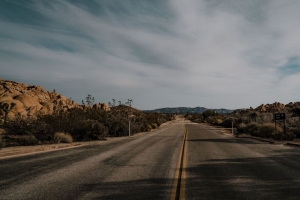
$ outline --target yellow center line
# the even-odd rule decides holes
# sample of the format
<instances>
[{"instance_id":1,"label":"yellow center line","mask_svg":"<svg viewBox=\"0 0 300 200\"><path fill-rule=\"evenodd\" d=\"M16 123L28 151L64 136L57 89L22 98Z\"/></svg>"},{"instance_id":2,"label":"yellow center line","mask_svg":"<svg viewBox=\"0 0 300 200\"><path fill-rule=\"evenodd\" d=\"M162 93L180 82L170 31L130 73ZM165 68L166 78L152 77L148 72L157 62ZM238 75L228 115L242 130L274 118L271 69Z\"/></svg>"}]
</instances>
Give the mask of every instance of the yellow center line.
<instances>
[{"instance_id":1,"label":"yellow center line","mask_svg":"<svg viewBox=\"0 0 300 200\"><path fill-rule=\"evenodd\" d=\"M186 171L186 144L187 132L187 128L185 124L185 129L184 138L182 144L178 161L177 166L175 173L174 181L172 189L171 194L170 200L176 200L180 199L181 200L185 199L185 189Z\"/></svg>"},{"instance_id":2,"label":"yellow center line","mask_svg":"<svg viewBox=\"0 0 300 200\"><path fill-rule=\"evenodd\" d=\"M186 177L186 173L187 157L187 142L186 142L188 135L188 131L186 126L185 124L186 129L185 136L185 143L183 151L183 155L182 168L181 178L180 191L180 196L179 198L180 200L184 200L185 198L185 193Z\"/></svg>"}]
</instances>

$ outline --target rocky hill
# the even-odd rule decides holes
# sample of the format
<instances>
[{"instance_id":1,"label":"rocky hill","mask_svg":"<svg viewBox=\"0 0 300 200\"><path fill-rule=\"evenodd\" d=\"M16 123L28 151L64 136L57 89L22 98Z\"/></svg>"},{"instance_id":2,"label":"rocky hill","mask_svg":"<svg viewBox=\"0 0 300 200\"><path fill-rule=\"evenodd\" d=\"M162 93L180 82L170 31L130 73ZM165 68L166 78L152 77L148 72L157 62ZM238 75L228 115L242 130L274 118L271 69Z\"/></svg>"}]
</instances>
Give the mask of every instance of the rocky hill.
<instances>
[{"instance_id":1,"label":"rocky hill","mask_svg":"<svg viewBox=\"0 0 300 200\"><path fill-rule=\"evenodd\" d=\"M239 109L234 111L233 114L250 113L276 113L281 112L288 113L295 112L295 110L299 110L300 108L300 102L291 102L287 104L283 104L279 102L273 102L275 103L267 104L262 104L259 106L255 108L250 107L249 109Z\"/></svg>"},{"instance_id":2,"label":"rocky hill","mask_svg":"<svg viewBox=\"0 0 300 200\"><path fill-rule=\"evenodd\" d=\"M52 114L56 110L60 109L67 110L73 108L87 109L90 108L109 110L108 105L104 103L100 103L93 105L93 107L85 105L80 105L73 101L60 94L54 92L47 91L40 86L30 85L7 80L0 79L0 120L3 120L5 113L3 109L3 105L8 105L9 110L13 103L14 105L11 110L8 114L8 119L13 119L16 115L27 116L32 116L38 114Z\"/></svg>"},{"instance_id":3,"label":"rocky hill","mask_svg":"<svg viewBox=\"0 0 300 200\"><path fill-rule=\"evenodd\" d=\"M175 107L173 108L162 108L151 110L145 110L145 112L154 113L176 113L183 114L190 113L188 114L198 113L200 114L207 110L208 110L208 108L202 107L197 107L193 108L187 107ZM217 113L221 113L225 114L226 113L230 113L234 111L235 110L230 110L222 108L220 109L211 109L209 110L213 110Z\"/></svg>"}]
</instances>

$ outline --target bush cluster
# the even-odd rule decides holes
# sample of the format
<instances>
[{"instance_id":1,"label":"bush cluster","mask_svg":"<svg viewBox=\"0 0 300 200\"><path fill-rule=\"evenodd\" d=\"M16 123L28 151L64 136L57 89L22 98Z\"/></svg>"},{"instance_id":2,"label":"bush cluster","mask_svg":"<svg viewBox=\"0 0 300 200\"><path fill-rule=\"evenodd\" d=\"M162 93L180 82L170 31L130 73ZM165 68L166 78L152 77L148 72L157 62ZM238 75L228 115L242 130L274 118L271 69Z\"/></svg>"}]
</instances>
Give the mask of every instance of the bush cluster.
<instances>
[{"instance_id":1,"label":"bush cluster","mask_svg":"<svg viewBox=\"0 0 300 200\"><path fill-rule=\"evenodd\" d=\"M130 108L127 106L116 106L110 112L99 109L88 109L84 110L80 109L71 109L67 111L59 111L52 115L40 115L33 117L21 118L23 117L16 117L14 121L9 121L5 127L6 134L3 135L7 146L16 145L32 145L40 143L49 143L66 142L79 141L102 140L108 137L128 136L129 122L130 119L131 131L131 135L140 132L145 132L158 127L163 123L174 119L174 115L170 114L146 113Z\"/></svg>"},{"instance_id":2,"label":"bush cluster","mask_svg":"<svg viewBox=\"0 0 300 200\"><path fill-rule=\"evenodd\" d=\"M287 134L292 134L296 136L298 139L300 136L300 127L291 127L289 128L288 128L287 132L289 133Z\"/></svg>"},{"instance_id":3,"label":"bush cluster","mask_svg":"<svg viewBox=\"0 0 300 200\"><path fill-rule=\"evenodd\" d=\"M271 138L271 137L278 140L291 140L295 138L296 136L294 132L295 131L291 129L284 133L284 131L282 127L278 125L276 127L276 131L275 128L274 123L265 123L261 124L255 123L246 124L242 123L237 126L237 130L239 133L243 133L250 134L250 135L264 138Z\"/></svg>"},{"instance_id":4,"label":"bush cluster","mask_svg":"<svg viewBox=\"0 0 300 200\"><path fill-rule=\"evenodd\" d=\"M198 113L190 113L192 114L187 114L184 116L186 119L192 121L190 122L199 123L204 123L205 121L203 115Z\"/></svg>"},{"instance_id":5,"label":"bush cluster","mask_svg":"<svg viewBox=\"0 0 300 200\"><path fill-rule=\"evenodd\" d=\"M73 139L71 135L67 133L61 132L56 132L54 135L54 140L58 143L72 143L73 141Z\"/></svg>"},{"instance_id":6,"label":"bush cluster","mask_svg":"<svg viewBox=\"0 0 300 200\"><path fill-rule=\"evenodd\" d=\"M5 137L6 144L9 144L9 146L20 146L18 145L25 146L35 145L39 144L39 142L35 136L31 134L27 134L29 135L5 135L4 139Z\"/></svg>"}]
</instances>

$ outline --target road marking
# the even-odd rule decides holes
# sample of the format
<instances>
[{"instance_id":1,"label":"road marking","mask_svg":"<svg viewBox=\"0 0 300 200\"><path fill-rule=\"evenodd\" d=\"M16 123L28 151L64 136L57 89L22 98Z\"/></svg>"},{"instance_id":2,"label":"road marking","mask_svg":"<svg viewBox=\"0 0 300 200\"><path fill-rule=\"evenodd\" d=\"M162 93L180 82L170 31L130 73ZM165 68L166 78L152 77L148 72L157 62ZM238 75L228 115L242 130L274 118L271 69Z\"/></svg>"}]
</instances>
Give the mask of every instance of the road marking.
<instances>
[{"instance_id":1,"label":"road marking","mask_svg":"<svg viewBox=\"0 0 300 200\"><path fill-rule=\"evenodd\" d=\"M187 131L187 127L185 124L185 129L184 138L182 144L178 161L174 179L170 200L181 200L185 199L185 189L186 171L186 145Z\"/></svg>"},{"instance_id":2,"label":"road marking","mask_svg":"<svg viewBox=\"0 0 300 200\"><path fill-rule=\"evenodd\" d=\"M186 139L187 141L188 133L187 127L185 124L186 129L185 134L185 139L183 153L182 171L181 177L180 192L180 198L178 199L183 200L185 199L185 193L186 177L186 173L187 157L187 144Z\"/></svg>"}]
</instances>

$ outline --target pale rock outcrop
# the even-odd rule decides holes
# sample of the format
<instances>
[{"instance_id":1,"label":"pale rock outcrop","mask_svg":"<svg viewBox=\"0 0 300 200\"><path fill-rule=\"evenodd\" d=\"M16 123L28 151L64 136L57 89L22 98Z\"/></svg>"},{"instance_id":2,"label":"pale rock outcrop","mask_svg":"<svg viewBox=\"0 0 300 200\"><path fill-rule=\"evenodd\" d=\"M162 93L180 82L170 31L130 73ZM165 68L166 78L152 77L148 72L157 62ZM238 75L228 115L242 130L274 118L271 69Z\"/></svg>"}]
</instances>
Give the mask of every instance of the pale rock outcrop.
<instances>
[{"instance_id":1,"label":"pale rock outcrop","mask_svg":"<svg viewBox=\"0 0 300 200\"><path fill-rule=\"evenodd\" d=\"M277 102L276 102L272 104L263 104L257 107L255 110L261 112L277 112L283 110L285 107L285 105L281 103Z\"/></svg>"},{"instance_id":2,"label":"pale rock outcrop","mask_svg":"<svg viewBox=\"0 0 300 200\"><path fill-rule=\"evenodd\" d=\"M97 109L101 109L106 111L110 111L110 109L108 105L109 104L103 103L97 103L99 104L94 104L92 108Z\"/></svg>"},{"instance_id":3,"label":"pale rock outcrop","mask_svg":"<svg viewBox=\"0 0 300 200\"><path fill-rule=\"evenodd\" d=\"M8 119L13 119L16 115L27 116L33 116L39 114L52 114L56 110L66 110L74 108L79 108L84 110L88 109L92 109L92 106L80 105L73 101L60 94L53 92L47 91L40 86L31 85L16 82L12 81L4 80L0 78L0 103L15 103L16 105L11 111L8 115ZM108 105L104 103L99 103L94 105L94 108L98 109L102 109L108 112L110 109ZM4 117L4 111L0 109L0 119Z\"/></svg>"}]
</instances>

